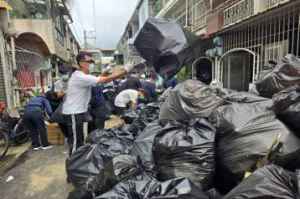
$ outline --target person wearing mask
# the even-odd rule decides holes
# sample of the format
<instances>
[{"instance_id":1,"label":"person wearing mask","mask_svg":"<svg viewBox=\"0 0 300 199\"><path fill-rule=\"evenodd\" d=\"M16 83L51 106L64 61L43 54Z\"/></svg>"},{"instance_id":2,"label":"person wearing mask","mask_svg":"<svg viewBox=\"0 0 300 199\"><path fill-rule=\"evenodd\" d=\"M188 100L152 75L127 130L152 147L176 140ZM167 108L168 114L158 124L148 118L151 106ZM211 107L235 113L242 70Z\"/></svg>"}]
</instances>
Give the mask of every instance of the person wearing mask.
<instances>
[{"instance_id":1,"label":"person wearing mask","mask_svg":"<svg viewBox=\"0 0 300 199\"><path fill-rule=\"evenodd\" d=\"M122 83L120 87L119 92L121 92L128 89L139 90L137 89L141 88L141 82L139 78L140 78L139 72L136 68L131 75L126 81L127 82Z\"/></svg>"},{"instance_id":2,"label":"person wearing mask","mask_svg":"<svg viewBox=\"0 0 300 199\"><path fill-rule=\"evenodd\" d=\"M117 115L122 117L126 108L128 104L130 108L136 107L135 106L139 103L137 102L146 101L149 96L147 94L145 90L141 89L135 90L131 89L127 89L118 94L115 100L114 104L116 108L116 110L115 110Z\"/></svg>"},{"instance_id":3,"label":"person wearing mask","mask_svg":"<svg viewBox=\"0 0 300 199\"><path fill-rule=\"evenodd\" d=\"M52 114L52 109L49 102L46 98L45 94L41 94L35 98L28 101L25 108L23 117L25 121L27 127L30 133L32 144L33 150L37 151L38 150L42 148L44 150L48 149L52 147L53 146L49 144L47 136L47 132L43 115L44 110L46 109L48 115L51 116ZM39 134L41 139L41 143L40 144L39 138Z\"/></svg>"},{"instance_id":4,"label":"person wearing mask","mask_svg":"<svg viewBox=\"0 0 300 199\"><path fill-rule=\"evenodd\" d=\"M148 102L152 102L157 100L157 95L158 95L156 90L156 86L155 82L156 78L156 74L154 73L149 73L148 75L147 73L146 80L142 82L142 87L143 89L148 91L150 95L148 101Z\"/></svg>"},{"instance_id":5,"label":"person wearing mask","mask_svg":"<svg viewBox=\"0 0 300 199\"><path fill-rule=\"evenodd\" d=\"M92 87L98 84L104 84L114 80L124 75L133 70L133 62L127 65L120 71L107 76L102 76L96 77L89 74L90 72L94 70L94 62L92 54L85 52L81 52L77 55L76 59L79 69L73 73L69 81L68 88L66 92L66 98L63 105L62 109L62 113L68 122L69 137L68 141L69 147L69 153L72 154L76 149L84 144L83 124L85 119L85 114L88 110L88 106L91 98Z\"/></svg>"},{"instance_id":6,"label":"person wearing mask","mask_svg":"<svg viewBox=\"0 0 300 199\"><path fill-rule=\"evenodd\" d=\"M89 111L93 119L92 121L88 123L88 133L90 133L96 129L103 130L105 126L106 114L106 102L105 98L103 94L104 86L99 84L98 84L92 87L92 94L90 102L90 107Z\"/></svg>"},{"instance_id":7,"label":"person wearing mask","mask_svg":"<svg viewBox=\"0 0 300 199\"><path fill-rule=\"evenodd\" d=\"M60 77L54 84L51 90L53 100L54 100L58 101L58 105L60 105L63 101L68 85L69 75L68 66L64 65L60 65L58 69L59 71L59 72L58 76ZM58 123L59 126L61 130L68 139L68 128L66 123ZM54 110L52 106L53 112L54 112L58 106L54 108Z\"/></svg>"},{"instance_id":8,"label":"person wearing mask","mask_svg":"<svg viewBox=\"0 0 300 199\"><path fill-rule=\"evenodd\" d=\"M170 79L164 82L164 88L167 89L170 87L174 88L179 82L178 81L177 76L175 76Z\"/></svg>"}]
</instances>

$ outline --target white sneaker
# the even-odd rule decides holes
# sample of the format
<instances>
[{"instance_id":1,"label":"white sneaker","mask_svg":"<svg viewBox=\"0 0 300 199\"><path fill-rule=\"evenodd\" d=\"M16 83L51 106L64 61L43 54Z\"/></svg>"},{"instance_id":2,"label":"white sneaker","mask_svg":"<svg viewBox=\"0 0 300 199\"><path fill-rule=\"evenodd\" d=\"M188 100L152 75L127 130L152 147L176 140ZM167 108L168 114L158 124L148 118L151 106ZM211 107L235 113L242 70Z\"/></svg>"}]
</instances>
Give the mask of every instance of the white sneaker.
<instances>
[{"instance_id":1,"label":"white sneaker","mask_svg":"<svg viewBox=\"0 0 300 199\"><path fill-rule=\"evenodd\" d=\"M42 147L43 150L45 150L49 149L53 147L53 145L49 145L45 147Z\"/></svg>"},{"instance_id":2,"label":"white sneaker","mask_svg":"<svg viewBox=\"0 0 300 199\"><path fill-rule=\"evenodd\" d=\"M37 151L43 147L40 146L38 147L34 147L33 150L36 151Z\"/></svg>"}]
</instances>

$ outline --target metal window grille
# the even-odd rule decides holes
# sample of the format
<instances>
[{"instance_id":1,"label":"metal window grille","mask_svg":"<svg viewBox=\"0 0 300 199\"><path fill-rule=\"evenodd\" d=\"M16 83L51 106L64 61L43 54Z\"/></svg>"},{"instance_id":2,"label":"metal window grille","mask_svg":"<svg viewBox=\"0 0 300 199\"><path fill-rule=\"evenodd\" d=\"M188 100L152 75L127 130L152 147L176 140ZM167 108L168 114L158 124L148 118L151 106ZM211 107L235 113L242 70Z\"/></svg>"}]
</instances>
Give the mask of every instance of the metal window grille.
<instances>
[{"instance_id":1,"label":"metal window grille","mask_svg":"<svg viewBox=\"0 0 300 199\"><path fill-rule=\"evenodd\" d=\"M51 73L51 67L49 63L49 59L42 54L42 51L38 43L34 43L29 41L25 38L20 38L16 40L16 54L17 74L18 86L23 89L30 89L36 87L43 87L51 85L50 77Z\"/></svg>"},{"instance_id":2,"label":"metal window grille","mask_svg":"<svg viewBox=\"0 0 300 199\"><path fill-rule=\"evenodd\" d=\"M271 59L274 60L278 60L287 54L293 54L298 57L300 56L300 48L299 44L300 34L300 26L299 19L300 13L299 2L297 6L293 5L293 6L282 8L284 9L279 9L275 12L271 12L266 16L257 17L257 19L240 26L232 29L222 34L223 40L223 54L233 49L238 48L243 48L248 49L258 54L260 58L258 61L260 69Z\"/></svg>"}]
</instances>

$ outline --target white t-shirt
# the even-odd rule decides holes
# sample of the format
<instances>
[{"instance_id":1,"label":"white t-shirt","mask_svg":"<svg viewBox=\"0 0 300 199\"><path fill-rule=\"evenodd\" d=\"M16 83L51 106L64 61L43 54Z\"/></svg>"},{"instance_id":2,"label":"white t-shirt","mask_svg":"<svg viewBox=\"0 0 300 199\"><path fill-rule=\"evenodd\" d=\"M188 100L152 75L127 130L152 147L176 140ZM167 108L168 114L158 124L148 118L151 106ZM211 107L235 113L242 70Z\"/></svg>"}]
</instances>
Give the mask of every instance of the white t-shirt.
<instances>
[{"instance_id":1,"label":"white t-shirt","mask_svg":"<svg viewBox=\"0 0 300 199\"><path fill-rule=\"evenodd\" d=\"M65 92L66 91L68 86L68 82L64 81L61 79L60 79L54 83L54 91L57 92L59 90L61 90Z\"/></svg>"},{"instance_id":2,"label":"white t-shirt","mask_svg":"<svg viewBox=\"0 0 300 199\"><path fill-rule=\"evenodd\" d=\"M99 78L91 75L87 75L80 71L75 71L72 75L70 79L68 84L68 88L66 94L66 99L63 105L62 112L63 114L67 115L84 113L88 110L88 106L91 96L91 87L99 83Z\"/></svg>"},{"instance_id":3,"label":"white t-shirt","mask_svg":"<svg viewBox=\"0 0 300 199\"><path fill-rule=\"evenodd\" d=\"M126 107L127 103L131 102L136 103L138 96L138 91L132 89L128 89L126 90L125 90L118 94L115 100L114 105L117 107Z\"/></svg>"}]
</instances>

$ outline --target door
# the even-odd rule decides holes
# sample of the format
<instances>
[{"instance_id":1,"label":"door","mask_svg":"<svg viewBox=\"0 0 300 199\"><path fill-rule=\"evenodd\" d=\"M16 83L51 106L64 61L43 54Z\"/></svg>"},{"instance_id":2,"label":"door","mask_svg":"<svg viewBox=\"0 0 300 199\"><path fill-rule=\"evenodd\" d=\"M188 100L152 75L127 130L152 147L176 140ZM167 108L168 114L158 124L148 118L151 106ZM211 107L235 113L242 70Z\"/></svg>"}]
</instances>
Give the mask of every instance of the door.
<instances>
[{"instance_id":1,"label":"door","mask_svg":"<svg viewBox=\"0 0 300 199\"><path fill-rule=\"evenodd\" d=\"M227 56L224 61L223 76L223 83L225 88L231 89L239 91L248 91L249 89L249 85L252 81L253 61L253 55L247 52L236 52Z\"/></svg>"}]
</instances>

